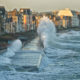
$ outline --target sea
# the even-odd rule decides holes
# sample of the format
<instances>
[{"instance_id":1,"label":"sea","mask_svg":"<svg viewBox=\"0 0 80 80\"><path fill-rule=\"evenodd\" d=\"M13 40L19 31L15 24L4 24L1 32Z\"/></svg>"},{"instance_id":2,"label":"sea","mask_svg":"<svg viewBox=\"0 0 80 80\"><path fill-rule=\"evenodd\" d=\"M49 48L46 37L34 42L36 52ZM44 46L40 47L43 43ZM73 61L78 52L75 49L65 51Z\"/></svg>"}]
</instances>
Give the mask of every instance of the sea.
<instances>
[{"instance_id":1,"label":"sea","mask_svg":"<svg viewBox=\"0 0 80 80\"><path fill-rule=\"evenodd\" d=\"M56 30L55 26L52 21L50 21L47 17L43 17L41 20L37 31L38 35L38 36L25 46L29 47L28 48L28 50L32 50L39 51L37 50L41 51L40 50L44 52L45 56L45 57L42 62L40 66L40 69L37 71L35 71L29 72L25 70L26 71L16 71L14 67L11 66L11 61L12 59L10 58L17 54L15 52L20 50L22 46L22 42L20 40L16 40L11 44L12 45L8 47L7 52L6 52L1 55L0 56L0 80L80 80L80 31L70 30L68 30L57 33Z\"/></svg>"}]
</instances>

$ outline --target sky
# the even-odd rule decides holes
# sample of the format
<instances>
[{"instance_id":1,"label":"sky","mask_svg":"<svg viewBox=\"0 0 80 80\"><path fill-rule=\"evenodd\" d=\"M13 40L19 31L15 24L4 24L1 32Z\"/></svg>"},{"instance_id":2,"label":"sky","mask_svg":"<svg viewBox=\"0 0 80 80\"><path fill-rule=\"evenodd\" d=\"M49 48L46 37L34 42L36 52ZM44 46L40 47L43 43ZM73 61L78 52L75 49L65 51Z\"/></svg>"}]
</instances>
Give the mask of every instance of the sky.
<instances>
[{"instance_id":1,"label":"sky","mask_svg":"<svg viewBox=\"0 0 80 80\"><path fill-rule=\"evenodd\" d=\"M36 11L40 12L49 11L56 10L57 8L57 10L66 8L75 9L73 10L77 9L75 10L80 10L80 0L0 0L0 5L4 5L5 6L7 10L11 10L15 8L19 9L22 8L30 8L33 10L31 11Z\"/></svg>"}]
</instances>

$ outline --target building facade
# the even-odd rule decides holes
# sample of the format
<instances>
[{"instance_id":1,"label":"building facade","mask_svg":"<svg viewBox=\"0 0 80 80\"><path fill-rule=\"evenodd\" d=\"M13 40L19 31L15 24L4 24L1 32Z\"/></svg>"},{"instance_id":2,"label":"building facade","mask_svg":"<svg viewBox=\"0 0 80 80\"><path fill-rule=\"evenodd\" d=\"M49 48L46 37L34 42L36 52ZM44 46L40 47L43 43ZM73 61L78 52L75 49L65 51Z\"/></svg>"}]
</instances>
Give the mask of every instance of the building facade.
<instances>
[{"instance_id":1,"label":"building facade","mask_svg":"<svg viewBox=\"0 0 80 80\"><path fill-rule=\"evenodd\" d=\"M76 11L72 11L74 10L71 11L73 15L72 20L72 27L79 27L79 19L77 14Z\"/></svg>"},{"instance_id":2,"label":"building facade","mask_svg":"<svg viewBox=\"0 0 80 80\"><path fill-rule=\"evenodd\" d=\"M33 29L32 22L32 11L30 9L26 8L21 8L19 12L19 13L21 17L20 16L20 20L21 18L20 23L23 23L21 24L24 30L24 31L28 31Z\"/></svg>"},{"instance_id":3,"label":"building facade","mask_svg":"<svg viewBox=\"0 0 80 80\"><path fill-rule=\"evenodd\" d=\"M5 32L5 25L6 15L6 11L4 6L0 6L0 32Z\"/></svg>"}]
</instances>

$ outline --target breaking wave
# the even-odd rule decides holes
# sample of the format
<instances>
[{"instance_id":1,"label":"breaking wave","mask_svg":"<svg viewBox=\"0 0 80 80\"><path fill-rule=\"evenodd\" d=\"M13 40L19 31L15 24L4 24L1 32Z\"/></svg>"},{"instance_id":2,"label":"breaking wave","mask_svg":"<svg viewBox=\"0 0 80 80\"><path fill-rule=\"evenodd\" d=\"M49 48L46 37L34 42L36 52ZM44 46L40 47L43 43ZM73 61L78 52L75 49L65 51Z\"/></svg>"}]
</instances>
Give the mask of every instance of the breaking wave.
<instances>
[{"instance_id":1,"label":"breaking wave","mask_svg":"<svg viewBox=\"0 0 80 80\"><path fill-rule=\"evenodd\" d=\"M54 23L46 17L44 16L40 21L39 27L38 27L37 31L40 38L40 40L42 43L45 49L46 48L54 48L63 49L67 50L67 49L76 51L80 51L80 43L79 45L80 41L78 40L80 40L79 36L80 36L78 32L76 36L74 31L71 32L71 31L67 33L69 34L67 38L65 35L64 39L58 36L57 35Z\"/></svg>"},{"instance_id":2,"label":"breaking wave","mask_svg":"<svg viewBox=\"0 0 80 80\"><path fill-rule=\"evenodd\" d=\"M8 47L6 52L1 55L0 56L0 65L7 65L11 64L11 57L12 57L16 54L14 53L21 49L22 45L22 43L18 38L16 41L15 39L9 47Z\"/></svg>"}]
</instances>

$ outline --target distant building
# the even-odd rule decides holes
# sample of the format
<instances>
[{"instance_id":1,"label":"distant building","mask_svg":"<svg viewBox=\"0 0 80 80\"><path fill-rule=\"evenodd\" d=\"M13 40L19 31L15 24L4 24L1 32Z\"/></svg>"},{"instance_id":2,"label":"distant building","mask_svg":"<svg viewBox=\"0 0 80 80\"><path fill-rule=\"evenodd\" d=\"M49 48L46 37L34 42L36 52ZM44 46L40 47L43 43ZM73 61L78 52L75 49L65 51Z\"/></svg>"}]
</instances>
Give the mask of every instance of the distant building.
<instances>
[{"instance_id":1,"label":"distant building","mask_svg":"<svg viewBox=\"0 0 80 80\"><path fill-rule=\"evenodd\" d=\"M0 16L5 17L5 11L6 13L5 8L4 6L0 6Z\"/></svg>"},{"instance_id":2,"label":"distant building","mask_svg":"<svg viewBox=\"0 0 80 80\"><path fill-rule=\"evenodd\" d=\"M59 10L58 15L59 16L65 16L70 17L68 16L72 17L73 16L71 10L67 8L63 10Z\"/></svg>"},{"instance_id":3,"label":"distant building","mask_svg":"<svg viewBox=\"0 0 80 80\"><path fill-rule=\"evenodd\" d=\"M13 22L18 22L18 15L17 17L18 13L17 9L12 10L14 11L9 11L8 14L8 18L11 18L12 17Z\"/></svg>"},{"instance_id":4,"label":"distant building","mask_svg":"<svg viewBox=\"0 0 80 80\"><path fill-rule=\"evenodd\" d=\"M21 8L19 12L25 15L28 14L26 15L31 15L32 13L32 11L28 8Z\"/></svg>"},{"instance_id":5,"label":"distant building","mask_svg":"<svg viewBox=\"0 0 80 80\"><path fill-rule=\"evenodd\" d=\"M18 24L18 13L17 9L15 9L12 11L7 12L6 27L6 31L9 32L13 33L17 32Z\"/></svg>"},{"instance_id":6,"label":"distant building","mask_svg":"<svg viewBox=\"0 0 80 80\"><path fill-rule=\"evenodd\" d=\"M79 21L79 28L80 26L80 12L77 12L77 14Z\"/></svg>"},{"instance_id":7,"label":"distant building","mask_svg":"<svg viewBox=\"0 0 80 80\"><path fill-rule=\"evenodd\" d=\"M42 16L36 16L36 27L38 27L41 17Z\"/></svg>"},{"instance_id":8,"label":"distant building","mask_svg":"<svg viewBox=\"0 0 80 80\"><path fill-rule=\"evenodd\" d=\"M57 28L66 28L75 27L79 27L80 25L80 13L76 11L68 9L67 7L66 9L62 10L57 10L53 11L53 21L55 24Z\"/></svg>"},{"instance_id":9,"label":"distant building","mask_svg":"<svg viewBox=\"0 0 80 80\"><path fill-rule=\"evenodd\" d=\"M53 22L54 22L56 27L59 28L67 28L72 27L72 19L73 15L70 9L67 8L62 10L57 10L53 11Z\"/></svg>"},{"instance_id":10,"label":"distant building","mask_svg":"<svg viewBox=\"0 0 80 80\"><path fill-rule=\"evenodd\" d=\"M19 13L21 16L20 20L21 19L20 23L21 22L23 27L25 31L29 31L29 30L33 29L32 22L32 11L30 9L26 8L21 8L19 12Z\"/></svg>"},{"instance_id":11,"label":"distant building","mask_svg":"<svg viewBox=\"0 0 80 80\"><path fill-rule=\"evenodd\" d=\"M72 27L79 27L79 19L77 14L76 11L71 10L72 14L73 14L72 21Z\"/></svg>"},{"instance_id":12,"label":"distant building","mask_svg":"<svg viewBox=\"0 0 80 80\"><path fill-rule=\"evenodd\" d=\"M4 32L5 30L5 23L6 15L6 11L4 6L0 6L0 32Z\"/></svg>"},{"instance_id":13,"label":"distant building","mask_svg":"<svg viewBox=\"0 0 80 80\"><path fill-rule=\"evenodd\" d=\"M15 16L17 16L17 9L12 10L14 11L9 11L8 13L8 17Z\"/></svg>"},{"instance_id":14,"label":"distant building","mask_svg":"<svg viewBox=\"0 0 80 80\"><path fill-rule=\"evenodd\" d=\"M73 15L70 9L63 9L65 10L60 10L57 15L58 16L60 17L60 25L64 27L65 28L71 27L72 26L71 19L73 16Z\"/></svg>"},{"instance_id":15,"label":"distant building","mask_svg":"<svg viewBox=\"0 0 80 80\"><path fill-rule=\"evenodd\" d=\"M37 12L32 12L32 23L35 30L37 29L39 22L40 16L43 16Z\"/></svg>"}]
</instances>

